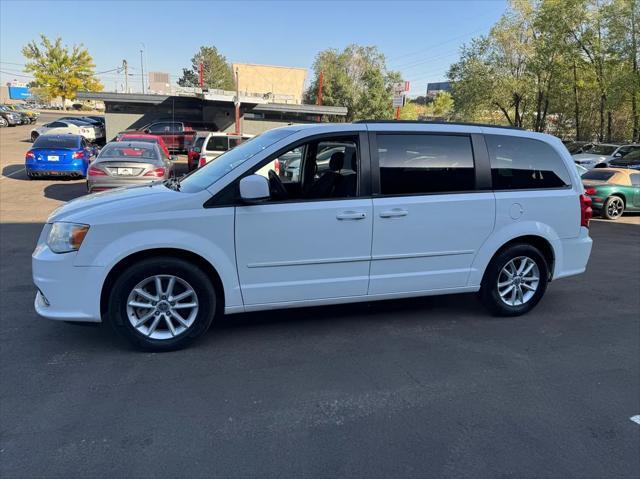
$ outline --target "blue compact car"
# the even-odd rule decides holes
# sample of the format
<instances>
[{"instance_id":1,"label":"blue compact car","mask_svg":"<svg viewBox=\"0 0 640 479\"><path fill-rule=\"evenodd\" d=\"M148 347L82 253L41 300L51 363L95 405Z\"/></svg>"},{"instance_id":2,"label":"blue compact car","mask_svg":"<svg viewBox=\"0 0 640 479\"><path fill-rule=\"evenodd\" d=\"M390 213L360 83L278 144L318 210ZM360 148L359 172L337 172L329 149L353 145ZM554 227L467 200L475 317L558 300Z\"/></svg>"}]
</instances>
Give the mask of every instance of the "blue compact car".
<instances>
[{"instance_id":1,"label":"blue compact car","mask_svg":"<svg viewBox=\"0 0 640 479\"><path fill-rule=\"evenodd\" d=\"M63 134L55 135L41 135L34 143L31 150L25 154L25 167L27 174L30 179L42 176L60 176L82 178L86 177L89 164L95 154L95 148L89 145L81 135Z\"/></svg>"}]
</instances>

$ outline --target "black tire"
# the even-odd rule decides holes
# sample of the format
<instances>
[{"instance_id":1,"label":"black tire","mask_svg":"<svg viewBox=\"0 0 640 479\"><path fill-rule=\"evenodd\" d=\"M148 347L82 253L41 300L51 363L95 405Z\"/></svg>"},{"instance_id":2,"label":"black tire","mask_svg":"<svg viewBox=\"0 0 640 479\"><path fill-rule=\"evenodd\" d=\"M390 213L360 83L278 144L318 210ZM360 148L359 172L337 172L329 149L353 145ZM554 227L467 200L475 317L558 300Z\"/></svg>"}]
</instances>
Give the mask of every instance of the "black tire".
<instances>
[{"instance_id":1,"label":"black tire","mask_svg":"<svg viewBox=\"0 0 640 479\"><path fill-rule=\"evenodd\" d=\"M546 291L549 275L549 268L543 254L536 248L529 244L514 244L499 252L490 262L484 274L479 295L481 301L494 315L503 316L518 316L526 313L535 307ZM512 305L506 303L499 294L498 282L501 277L503 269L514 259L517 263L519 258L528 258L534 262L538 271L538 280L537 287L532 296L523 303Z\"/></svg>"},{"instance_id":2,"label":"black tire","mask_svg":"<svg viewBox=\"0 0 640 479\"><path fill-rule=\"evenodd\" d=\"M143 260L135 263L120 274L113 285L109 294L109 307L107 313L107 319L115 330L140 349L159 352L170 351L184 348L208 330L215 316L217 304L216 292L208 276L197 266L181 259L168 257L157 257ZM195 293L198 306L197 313L191 325L175 337L164 339L155 339L147 336L135 328L129 319L127 308L128 298L133 289L142 282L156 275L172 275L187 283ZM165 333L169 334L168 326ZM151 315L152 320L156 319Z\"/></svg>"},{"instance_id":3,"label":"black tire","mask_svg":"<svg viewBox=\"0 0 640 479\"><path fill-rule=\"evenodd\" d=\"M31 172L27 172L27 176L29 180L33 180L35 177Z\"/></svg>"},{"instance_id":4,"label":"black tire","mask_svg":"<svg viewBox=\"0 0 640 479\"><path fill-rule=\"evenodd\" d=\"M625 206L624 200L618 196L609 196L605 202L602 211L602 216L609 220L616 220L620 218L624 212Z\"/></svg>"},{"instance_id":5,"label":"black tire","mask_svg":"<svg viewBox=\"0 0 640 479\"><path fill-rule=\"evenodd\" d=\"M32 143L36 141L39 136L39 134L35 132L32 132L30 136L30 138Z\"/></svg>"}]
</instances>

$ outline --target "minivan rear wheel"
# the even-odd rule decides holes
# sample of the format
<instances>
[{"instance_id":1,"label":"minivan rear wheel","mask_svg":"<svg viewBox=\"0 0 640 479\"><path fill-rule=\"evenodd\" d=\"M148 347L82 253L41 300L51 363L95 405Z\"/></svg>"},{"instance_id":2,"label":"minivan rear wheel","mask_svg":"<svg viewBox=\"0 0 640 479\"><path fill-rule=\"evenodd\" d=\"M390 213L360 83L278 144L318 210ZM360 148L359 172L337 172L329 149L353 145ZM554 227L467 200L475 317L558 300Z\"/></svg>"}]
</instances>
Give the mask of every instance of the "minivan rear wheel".
<instances>
[{"instance_id":1,"label":"minivan rear wheel","mask_svg":"<svg viewBox=\"0 0 640 479\"><path fill-rule=\"evenodd\" d=\"M169 351L183 348L207 331L213 320L216 309L216 292L208 276L197 266L181 259L168 257L158 257L143 260L133 265L120 274L113 285L109 297L108 320L116 330L136 346L144 350L159 351Z\"/></svg>"},{"instance_id":2,"label":"minivan rear wheel","mask_svg":"<svg viewBox=\"0 0 640 479\"><path fill-rule=\"evenodd\" d=\"M526 244L516 244L506 248L495 256L487 267L483 278L479 296L484 305L493 313L500 316L515 316L524 314L532 310L545 293L548 281L548 265L542 253L532 245Z\"/></svg>"}]
</instances>

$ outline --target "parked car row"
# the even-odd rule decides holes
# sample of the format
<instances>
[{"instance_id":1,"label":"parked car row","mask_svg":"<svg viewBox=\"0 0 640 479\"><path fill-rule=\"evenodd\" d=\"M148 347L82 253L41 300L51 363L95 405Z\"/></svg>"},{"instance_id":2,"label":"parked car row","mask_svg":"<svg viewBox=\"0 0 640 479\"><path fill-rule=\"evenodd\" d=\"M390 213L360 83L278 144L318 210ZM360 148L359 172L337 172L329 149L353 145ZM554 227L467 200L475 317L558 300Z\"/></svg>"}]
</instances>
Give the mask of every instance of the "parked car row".
<instances>
[{"instance_id":1,"label":"parked car row","mask_svg":"<svg viewBox=\"0 0 640 479\"><path fill-rule=\"evenodd\" d=\"M31 129L30 138L33 143L42 135L49 135L70 134L82 136L87 142L95 143L105 139L105 127L104 118L99 116L65 116L53 121Z\"/></svg>"},{"instance_id":2,"label":"parked car row","mask_svg":"<svg viewBox=\"0 0 640 479\"><path fill-rule=\"evenodd\" d=\"M92 192L125 186L139 185L156 180L168 179L174 175L174 163L176 158L171 156L162 138L154 135L136 134L119 135L116 141L109 142L101 149L91 143L81 134L47 132L36 137L32 147L25 155L25 168L29 179L54 176L58 177L87 178L87 191Z\"/></svg>"},{"instance_id":3,"label":"parked car row","mask_svg":"<svg viewBox=\"0 0 640 479\"><path fill-rule=\"evenodd\" d=\"M13 105L8 105L0 105L0 127L14 126L32 124L36 122L39 116L38 112L31 110L24 106L19 104Z\"/></svg>"},{"instance_id":4,"label":"parked car row","mask_svg":"<svg viewBox=\"0 0 640 479\"><path fill-rule=\"evenodd\" d=\"M612 161L621 160L631 153L640 151L640 144L623 144L594 143L572 142L566 145L573 157L575 163L580 165L588 169L609 167Z\"/></svg>"}]
</instances>

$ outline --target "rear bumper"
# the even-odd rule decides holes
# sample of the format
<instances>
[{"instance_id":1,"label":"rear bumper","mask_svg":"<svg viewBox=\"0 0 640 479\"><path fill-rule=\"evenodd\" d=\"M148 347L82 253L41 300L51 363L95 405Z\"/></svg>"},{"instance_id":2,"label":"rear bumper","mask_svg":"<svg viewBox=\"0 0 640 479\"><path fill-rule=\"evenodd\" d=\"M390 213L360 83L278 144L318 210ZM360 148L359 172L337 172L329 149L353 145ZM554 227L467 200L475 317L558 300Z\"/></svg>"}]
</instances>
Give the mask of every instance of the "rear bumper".
<instances>
[{"instance_id":1,"label":"rear bumper","mask_svg":"<svg viewBox=\"0 0 640 479\"><path fill-rule=\"evenodd\" d=\"M580 235L576 238L565 239L559 240L559 245L561 249L557 255L554 275L552 279L558 279L583 273L586 269L592 248L592 240L589 236L587 227L580 227Z\"/></svg>"},{"instance_id":2,"label":"rear bumper","mask_svg":"<svg viewBox=\"0 0 640 479\"><path fill-rule=\"evenodd\" d=\"M37 176L65 176L84 177L86 176L87 166L81 162L64 163L46 162L39 162L29 162L25 163L25 168L28 173Z\"/></svg>"}]
</instances>

